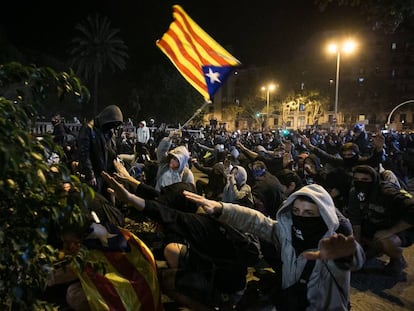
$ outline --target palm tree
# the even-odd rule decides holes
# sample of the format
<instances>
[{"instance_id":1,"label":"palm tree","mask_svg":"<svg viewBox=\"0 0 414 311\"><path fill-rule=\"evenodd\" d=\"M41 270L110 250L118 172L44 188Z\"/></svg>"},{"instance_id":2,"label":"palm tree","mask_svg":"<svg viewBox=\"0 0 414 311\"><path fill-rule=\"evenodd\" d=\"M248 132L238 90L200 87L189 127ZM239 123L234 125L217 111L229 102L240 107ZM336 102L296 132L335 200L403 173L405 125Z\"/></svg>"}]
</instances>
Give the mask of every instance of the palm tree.
<instances>
[{"instance_id":1,"label":"palm tree","mask_svg":"<svg viewBox=\"0 0 414 311\"><path fill-rule=\"evenodd\" d=\"M127 52L128 48L120 37L118 37L119 29L112 28L109 18L97 14L93 16L88 16L86 20L76 25L75 29L81 33L72 40L72 46L70 50L71 59L71 63L76 70L78 75L88 80L93 79L94 116L98 111L98 84L99 78L103 73L104 68L110 67L113 73L118 69L122 71L126 69L126 60L129 56Z\"/></svg>"}]
</instances>

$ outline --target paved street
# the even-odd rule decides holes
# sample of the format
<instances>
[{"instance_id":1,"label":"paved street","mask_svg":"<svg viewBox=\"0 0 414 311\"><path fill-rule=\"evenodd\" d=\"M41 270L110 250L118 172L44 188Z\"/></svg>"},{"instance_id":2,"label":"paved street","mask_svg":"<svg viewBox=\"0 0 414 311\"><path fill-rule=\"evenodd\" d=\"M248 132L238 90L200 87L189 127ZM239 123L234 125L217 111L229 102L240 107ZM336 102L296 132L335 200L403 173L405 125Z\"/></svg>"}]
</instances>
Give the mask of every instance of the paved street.
<instances>
[{"instance_id":1,"label":"paved street","mask_svg":"<svg viewBox=\"0 0 414 311\"><path fill-rule=\"evenodd\" d=\"M401 277L391 277L383 275L380 269L384 261L378 260L371 261L366 264L373 269L368 273L357 272L353 274L352 279L351 298L353 310L361 311L376 310L390 310L395 311L410 310L414 310L414 245L404 250L404 255L408 265ZM409 182L409 189L410 193L414 194L414 177Z\"/></svg>"},{"instance_id":2,"label":"paved street","mask_svg":"<svg viewBox=\"0 0 414 311\"><path fill-rule=\"evenodd\" d=\"M383 274L381 268L386 262L386 258L379 258L366 262L367 271L360 271L352 274L351 289L351 303L353 311L405 311L414 311L414 245L404 250L404 255L408 265L404 272L404 274L398 277L392 277ZM193 168L193 171L196 179L201 178L206 178L200 172ZM264 311L271 310L267 305L262 308L254 308L255 311ZM414 179L410 179L410 192L413 193L414 187ZM247 278L255 281L259 280L254 277ZM253 311L253 309L249 309L245 311Z\"/></svg>"},{"instance_id":3,"label":"paved street","mask_svg":"<svg viewBox=\"0 0 414 311\"><path fill-rule=\"evenodd\" d=\"M404 250L404 255L407 261L408 265L401 277L391 277L383 275L380 269L375 269L381 267L382 262L378 260L373 262L367 262L372 265L372 270L366 273L362 272L353 273L351 285L351 296L352 310L362 311L375 310L381 311L388 310L398 311L407 310L414 310L414 245Z\"/></svg>"}]
</instances>

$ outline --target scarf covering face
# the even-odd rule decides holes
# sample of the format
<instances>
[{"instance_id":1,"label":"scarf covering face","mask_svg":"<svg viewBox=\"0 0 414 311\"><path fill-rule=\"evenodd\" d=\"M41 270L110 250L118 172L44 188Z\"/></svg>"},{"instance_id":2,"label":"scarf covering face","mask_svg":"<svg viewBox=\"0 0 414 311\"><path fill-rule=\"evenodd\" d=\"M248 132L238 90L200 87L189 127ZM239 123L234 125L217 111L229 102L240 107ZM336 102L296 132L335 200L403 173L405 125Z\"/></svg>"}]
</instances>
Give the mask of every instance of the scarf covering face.
<instances>
[{"instance_id":1,"label":"scarf covering face","mask_svg":"<svg viewBox=\"0 0 414 311\"><path fill-rule=\"evenodd\" d=\"M365 202L368 198L375 186L374 182L357 181L353 181L354 186L357 193L357 197L360 202Z\"/></svg>"},{"instance_id":2,"label":"scarf covering face","mask_svg":"<svg viewBox=\"0 0 414 311\"><path fill-rule=\"evenodd\" d=\"M261 177L265 174L266 170L267 169L261 168L253 168L252 172L255 179L258 179L256 178Z\"/></svg>"},{"instance_id":3,"label":"scarf covering face","mask_svg":"<svg viewBox=\"0 0 414 311\"><path fill-rule=\"evenodd\" d=\"M292 243L295 249L297 254L299 254L308 249L313 249L317 248L320 240L324 235L328 229L322 217L309 217L297 216L292 214Z\"/></svg>"}]
</instances>

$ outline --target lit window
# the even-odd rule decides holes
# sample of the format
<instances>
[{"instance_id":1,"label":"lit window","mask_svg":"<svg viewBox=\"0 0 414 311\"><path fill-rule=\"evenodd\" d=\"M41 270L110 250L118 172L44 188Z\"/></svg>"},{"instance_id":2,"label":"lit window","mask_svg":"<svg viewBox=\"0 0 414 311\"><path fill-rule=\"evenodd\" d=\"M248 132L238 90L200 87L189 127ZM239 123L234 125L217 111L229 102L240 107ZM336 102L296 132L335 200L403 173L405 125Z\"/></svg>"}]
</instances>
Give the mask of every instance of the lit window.
<instances>
[{"instance_id":1,"label":"lit window","mask_svg":"<svg viewBox=\"0 0 414 311\"><path fill-rule=\"evenodd\" d=\"M396 50L397 46L397 45L394 41L391 45L391 49L394 50Z\"/></svg>"}]
</instances>

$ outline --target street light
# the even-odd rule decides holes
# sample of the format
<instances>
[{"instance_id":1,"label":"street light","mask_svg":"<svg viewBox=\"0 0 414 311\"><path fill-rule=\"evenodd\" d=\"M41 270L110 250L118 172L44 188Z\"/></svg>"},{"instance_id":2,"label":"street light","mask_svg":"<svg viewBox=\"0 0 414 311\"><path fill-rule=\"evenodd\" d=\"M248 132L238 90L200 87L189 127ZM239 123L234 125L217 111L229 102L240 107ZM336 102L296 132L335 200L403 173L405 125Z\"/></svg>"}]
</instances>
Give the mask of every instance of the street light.
<instances>
[{"instance_id":1,"label":"street light","mask_svg":"<svg viewBox=\"0 0 414 311\"><path fill-rule=\"evenodd\" d=\"M332 54L337 54L336 69L335 101L334 110L334 128L336 131L336 126L338 119L338 108L339 86L339 82L340 66L341 52L348 54L352 53L356 48L356 42L352 40L349 39L341 43L330 43L328 46L328 52Z\"/></svg>"},{"instance_id":2,"label":"street light","mask_svg":"<svg viewBox=\"0 0 414 311\"><path fill-rule=\"evenodd\" d=\"M269 127L269 123L268 125L269 119L269 108L270 96L270 92L274 90L275 89L275 85L274 84L270 84L266 86L262 86L261 90L266 91L266 127Z\"/></svg>"}]
</instances>

